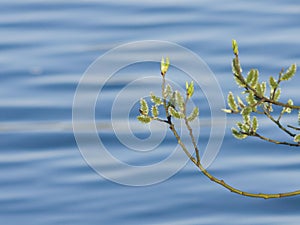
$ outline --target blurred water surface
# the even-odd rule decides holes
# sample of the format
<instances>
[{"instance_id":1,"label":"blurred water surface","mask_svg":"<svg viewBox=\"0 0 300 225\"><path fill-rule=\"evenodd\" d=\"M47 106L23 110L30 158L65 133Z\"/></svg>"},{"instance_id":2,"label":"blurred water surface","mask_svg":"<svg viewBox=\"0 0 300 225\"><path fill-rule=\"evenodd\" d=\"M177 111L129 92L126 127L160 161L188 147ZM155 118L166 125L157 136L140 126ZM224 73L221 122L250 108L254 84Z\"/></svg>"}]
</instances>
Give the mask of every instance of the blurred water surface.
<instances>
[{"instance_id":1,"label":"blurred water surface","mask_svg":"<svg viewBox=\"0 0 300 225\"><path fill-rule=\"evenodd\" d=\"M123 186L104 179L89 167L78 150L72 129L72 104L76 87L83 73L97 57L114 47L128 42L144 40L162 40L174 42L192 50L204 60L215 74L220 83L224 94L231 90L238 94L231 76L231 38L239 41L241 58L244 72L253 67L260 69L262 79L268 79L269 75L276 75L282 67L286 67L293 63L300 65L300 2L292 0L267 1L187 1L176 3L169 1L142 1L131 0L118 2L85 0L63 1L14 0L1 2L0 13L0 197L0 224L70 224L74 225L89 224L220 224L299 224L300 197L270 200L252 199L236 195L211 182L189 163L173 177L159 184L142 187ZM300 189L300 155L297 149L263 143L251 138L242 142L234 139L229 132L233 123L229 118L225 138L220 153L209 169L214 175L243 190L255 192L282 192ZM148 155L134 154L123 146L114 135L110 121L110 106L121 89L132 81L134 73L142 76L159 74L159 66L154 64L143 64L123 71L123 78L109 81L103 91L105 106L98 103L96 107L97 128L102 139L115 156L133 165L151 164L165 158L176 144L169 132L163 144ZM299 104L299 75L287 86L283 99L294 96L295 104ZM138 137L147 137L149 131L136 123L134 109L129 118L133 131ZM203 123L201 141L206 142L210 123L205 123L209 118L209 113L204 109L201 119ZM128 98L140 99L139 90L149 88L149 93L158 83L139 85ZM263 130L272 135L274 127L266 123ZM205 99L200 95L195 101L200 105ZM129 122L120 113L120 124ZM278 132L274 137L284 138ZM119 176L131 176L121 172ZM103 82L99 74L99 82Z\"/></svg>"}]
</instances>

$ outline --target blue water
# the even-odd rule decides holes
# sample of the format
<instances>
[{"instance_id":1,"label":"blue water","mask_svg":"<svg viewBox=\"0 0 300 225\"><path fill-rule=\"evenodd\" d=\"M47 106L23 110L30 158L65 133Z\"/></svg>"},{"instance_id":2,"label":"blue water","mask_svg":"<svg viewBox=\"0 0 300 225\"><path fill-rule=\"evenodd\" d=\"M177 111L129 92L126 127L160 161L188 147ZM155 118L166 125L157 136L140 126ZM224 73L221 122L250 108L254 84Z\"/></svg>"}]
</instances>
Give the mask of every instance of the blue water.
<instances>
[{"instance_id":1,"label":"blue water","mask_svg":"<svg viewBox=\"0 0 300 225\"><path fill-rule=\"evenodd\" d=\"M271 74L276 76L282 67L287 67L292 63L300 64L300 3L294 0L266 1L184 1L180 3L169 1L142 1L132 0L116 2L112 1L60 1L14 0L1 2L0 13L0 186L0 223L5 225L66 224L78 225L89 224L196 224L249 224L299 224L300 197L268 200L248 198L234 194L208 180L190 163L169 179L153 185L137 187L121 185L99 176L86 162L77 147L72 128L72 104L77 85L88 66L98 57L114 47L133 41L150 40L163 40L177 43L195 52L207 63L221 84L224 95L230 90L239 93L231 76L231 38L239 41L241 58L244 71L256 66L261 72L261 79L267 80ZM230 135L230 127L235 123L228 117L225 138L217 158L209 168L212 174L245 191L258 192L282 192L300 189L300 155L297 149L261 142L250 137L244 141L237 141ZM116 137L110 123L110 107L116 94L139 72L145 75L159 73L159 67L148 63L123 72L129 76L119 81L108 82L102 93L106 98L105 106L97 103L96 116L99 135L115 156L132 165L147 165L165 158L176 143L171 134L167 133L166 140L151 153L140 155L126 149ZM289 84L284 85L285 91L284 99L291 95L299 106L299 75ZM130 122L136 136L144 138L149 136L149 130L137 124L132 110ZM278 138L287 138L274 132L274 127L265 121L264 131ZM207 142L208 129L204 122L200 141ZM128 99L140 99L139 92L132 91ZM155 84L148 86L136 86L137 90L155 88ZM129 122L120 112L119 119L121 124ZM204 109L202 121L208 119L209 113ZM132 176L115 169L120 176ZM203 99L200 95L195 101L200 105ZM99 82L103 82L99 74Z\"/></svg>"}]
</instances>

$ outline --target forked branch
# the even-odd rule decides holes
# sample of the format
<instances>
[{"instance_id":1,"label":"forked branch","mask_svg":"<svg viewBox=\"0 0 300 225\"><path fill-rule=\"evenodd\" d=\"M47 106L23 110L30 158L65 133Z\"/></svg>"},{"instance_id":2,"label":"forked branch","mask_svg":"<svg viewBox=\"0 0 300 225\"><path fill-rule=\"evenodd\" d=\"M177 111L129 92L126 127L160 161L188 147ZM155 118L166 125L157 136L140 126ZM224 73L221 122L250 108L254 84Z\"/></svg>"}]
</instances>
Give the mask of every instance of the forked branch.
<instances>
[{"instance_id":1,"label":"forked branch","mask_svg":"<svg viewBox=\"0 0 300 225\"><path fill-rule=\"evenodd\" d=\"M189 115L187 115L187 105L188 101L192 96L194 92L194 86L193 82L189 83L186 83L185 99L179 91L173 91L170 85L166 85L165 76L169 66L169 60L164 61L164 58L161 63L162 87L162 97L158 97L151 93L151 101L153 104L151 108L151 113L149 113L149 109L147 101L144 99L140 99L140 115L138 116L138 120L144 123L148 123L154 120L160 122L168 124L169 128L175 137L178 143L187 156L199 169L204 175L212 181L222 186L232 192L241 195L249 197L269 199L272 198L279 198L298 195L300 194L300 190L289 192L273 194L269 193L251 193L240 190L228 184L223 180L218 179L205 169L201 163L198 146L191 127L190 123L198 117L199 113L198 107L195 107ZM280 142L262 136L256 132L258 125L256 117L251 120L248 112L243 112L242 114L246 124L238 124L242 129L247 130L247 132L239 131L236 135L249 135L258 137L264 140L278 144L286 144L291 146L295 146L299 144ZM194 148L196 157L195 159L181 139L172 120L173 119L183 119L188 130L190 138ZM159 107L163 107L166 118L164 119L159 117ZM232 106L230 110L237 113L239 109L236 103L231 105ZM241 111L250 110L248 105L248 110L239 98L239 106L243 108ZM271 105L269 103L263 112L268 116ZM251 104L253 108L260 104L256 104L251 100ZM289 103L283 107L290 107L291 103ZM261 105L266 101L261 98ZM277 121L278 127L283 126ZM276 121L272 116L272 121L276 123ZM256 92L252 94L256 97ZM231 96L229 99L232 102ZM246 90L251 90L250 88Z\"/></svg>"},{"instance_id":2,"label":"forked branch","mask_svg":"<svg viewBox=\"0 0 300 225\"><path fill-rule=\"evenodd\" d=\"M281 90L280 86L281 82L289 80L293 78L296 72L297 68L296 64L292 64L286 71L282 69L279 74L277 80L271 75L268 82L259 82L259 73L257 69L251 69L245 78L242 73L237 42L233 40L232 44L234 56L232 63L232 71L238 87L245 89L242 93L245 97L246 103L238 96L235 97L231 92L228 95L227 101L230 109L224 109L223 111L230 114L235 113L235 114L239 113L242 115L243 121L235 123L239 129L232 128L232 132L235 137L239 139L243 139L249 136L253 136L272 143L286 145L296 147L300 147L300 134L294 132L300 130L300 128L290 125L283 125L281 120L286 114L290 114L297 110L298 110L298 124L300 124L300 106L294 104L292 99L290 99L285 103L279 101ZM258 125L258 119L255 115L263 114L283 132L291 137L293 141L283 141L270 138L257 133ZM269 92L269 97L265 94ZM275 119L276 114L279 116ZM276 111L272 109L276 107ZM269 86L269 91L268 90L267 86ZM279 109L280 113L277 113Z\"/></svg>"}]
</instances>

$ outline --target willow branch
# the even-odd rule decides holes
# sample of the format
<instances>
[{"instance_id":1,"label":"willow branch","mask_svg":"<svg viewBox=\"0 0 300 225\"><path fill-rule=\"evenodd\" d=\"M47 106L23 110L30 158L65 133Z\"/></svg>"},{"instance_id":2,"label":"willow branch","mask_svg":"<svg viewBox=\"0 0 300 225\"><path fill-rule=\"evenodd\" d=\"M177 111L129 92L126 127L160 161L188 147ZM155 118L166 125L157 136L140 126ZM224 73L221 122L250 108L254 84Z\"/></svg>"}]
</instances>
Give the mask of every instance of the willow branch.
<instances>
[{"instance_id":1,"label":"willow branch","mask_svg":"<svg viewBox=\"0 0 300 225\"><path fill-rule=\"evenodd\" d=\"M279 120L280 120L280 118L277 120L274 119L270 113L263 108L264 112L265 115L274 123L283 131L289 135L293 137L297 134L292 133L284 127L282 125Z\"/></svg>"},{"instance_id":2,"label":"willow branch","mask_svg":"<svg viewBox=\"0 0 300 225\"><path fill-rule=\"evenodd\" d=\"M170 129L173 133L179 144L185 153L189 158L200 170L204 175L212 181L222 186L232 192L240 195L249 197L258 198L270 199L271 198L279 198L293 196L298 195L300 194L300 190L298 190L290 192L279 193L275 194L267 193L252 193L243 191L236 188L228 184L223 180L221 180L217 178L210 173L202 166L201 162L198 163L195 158L193 158L182 141L175 128L173 123L171 123L169 127Z\"/></svg>"},{"instance_id":3,"label":"willow branch","mask_svg":"<svg viewBox=\"0 0 300 225\"><path fill-rule=\"evenodd\" d=\"M251 90L257 98L258 98L264 101L275 105L284 107L293 109L297 109L300 110L300 106L287 104L281 102L275 101L265 96L260 95L255 89L256 88L251 87L245 80L243 75L242 74L241 69L240 71L239 69L238 74L234 74L234 76L238 79L245 85L245 89L247 90ZM239 65L239 59L237 54L235 54L235 59L238 65Z\"/></svg>"}]
</instances>

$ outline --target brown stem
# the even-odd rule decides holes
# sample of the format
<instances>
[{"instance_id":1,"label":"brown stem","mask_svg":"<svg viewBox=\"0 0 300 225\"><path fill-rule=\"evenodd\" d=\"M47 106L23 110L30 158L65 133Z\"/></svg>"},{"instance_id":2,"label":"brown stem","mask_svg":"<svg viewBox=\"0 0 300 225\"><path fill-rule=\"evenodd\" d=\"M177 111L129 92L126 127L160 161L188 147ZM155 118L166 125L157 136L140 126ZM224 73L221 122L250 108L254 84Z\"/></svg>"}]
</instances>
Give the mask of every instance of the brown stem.
<instances>
[{"instance_id":1,"label":"brown stem","mask_svg":"<svg viewBox=\"0 0 300 225\"><path fill-rule=\"evenodd\" d=\"M299 147L300 145L299 143L295 143L285 142L279 141L265 137L266 136L263 136L256 132L254 133L250 133L250 134L248 133L242 132L240 133L245 134L250 136L254 136L266 141L276 144L286 145L295 147Z\"/></svg>"},{"instance_id":2,"label":"brown stem","mask_svg":"<svg viewBox=\"0 0 300 225\"><path fill-rule=\"evenodd\" d=\"M280 118L277 120L276 120L272 117L270 113L263 108L264 112L265 115L274 123L282 130L289 135L293 137L296 135L293 133L292 133L284 127L282 125L279 120Z\"/></svg>"},{"instance_id":3,"label":"brown stem","mask_svg":"<svg viewBox=\"0 0 300 225\"><path fill-rule=\"evenodd\" d=\"M288 125L286 126L295 130L300 131L300 128L299 127L295 127L291 125Z\"/></svg>"},{"instance_id":4,"label":"brown stem","mask_svg":"<svg viewBox=\"0 0 300 225\"><path fill-rule=\"evenodd\" d=\"M197 162L197 166L200 165L200 156L198 147L194 137L192 129L187 118L186 111L186 106L189 98L188 97L187 95L186 98L186 99L184 103L184 107L183 111L185 124L189 132L189 135L192 141L192 143L194 147L196 155Z\"/></svg>"}]
</instances>

